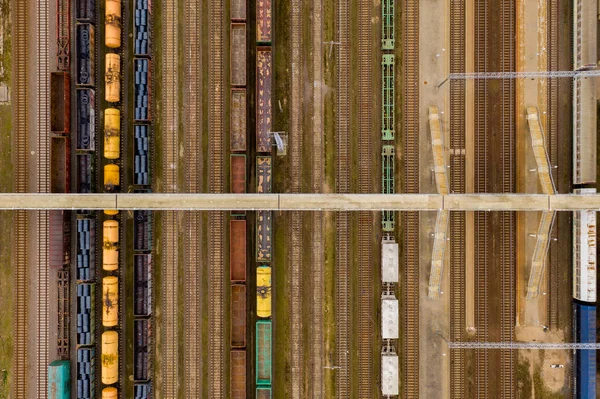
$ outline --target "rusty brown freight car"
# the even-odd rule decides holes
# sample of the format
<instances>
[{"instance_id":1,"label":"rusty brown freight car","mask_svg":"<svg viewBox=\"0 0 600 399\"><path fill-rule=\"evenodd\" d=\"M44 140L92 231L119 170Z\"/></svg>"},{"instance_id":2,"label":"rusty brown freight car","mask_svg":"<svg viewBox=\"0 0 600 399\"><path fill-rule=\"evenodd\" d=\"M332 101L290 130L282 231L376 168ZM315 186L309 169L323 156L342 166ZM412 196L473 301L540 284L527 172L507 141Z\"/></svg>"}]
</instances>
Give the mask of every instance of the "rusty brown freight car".
<instances>
[{"instance_id":1,"label":"rusty brown freight car","mask_svg":"<svg viewBox=\"0 0 600 399\"><path fill-rule=\"evenodd\" d=\"M246 399L246 350L230 350L230 364L231 392L230 397L233 399Z\"/></svg>"},{"instance_id":2,"label":"rusty brown freight car","mask_svg":"<svg viewBox=\"0 0 600 399\"><path fill-rule=\"evenodd\" d=\"M237 21L245 21L246 19L246 0L232 0L231 3L230 16L232 20Z\"/></svg>"},{"instance_id":3,"label":"rusty brown freight car","mask_svg":"<svg viewBox=\"0 0 600 399\"><path fill-rule=\"evenodd\" d=\"M49 225L49 264L50 268L61 268L64 266L69 264L70 254L70 223L69 211L57 210L48 211Z\"/></svg>"},{"instance_id":4,"label":"rusty brown freight car","mask_svg":"<svg viewBox=\"0 0 600 399\"><path fill-rule=\"evenodd\" d=\"M257 156L257 193L271 193L272 189L271 177L272 173L271 164L271 156Z\"/></svg>"},{"instance_id":5,"label":"rusty brown freight car","mask_svg":"<svg viewBox=\"0 0 600 399\"><path fill-rule=\"evenodd\" d=\"M68 137L51 137L51 143L50 186L50 193L66 193L70 192L70 141Z\"/></svg>"},{"instance_id":6,"label":"rusty brown freight car","mask_svg":"<svg viewBox=\"0 0 600 399\"><path fill-rule=\"evenodd\" d=\"M257 0L256 7L256 24L257 22L256 41L259 43L270 44L272 40L272 7L271 0Z\"/></svg>"},{"instance_id":7,"label":"rusty brown freight car","mask_svg":"<svg viewBox=\"0 0 600 399\"><path fill-rule=\"evenodd\" d=\"M70 134L70 112L71 108L70 101L70 75L66 72L51 72L51 96L50 129L52 133L59 134Z\"/></svg>"},{"instance_id":8,"label":"rusty brown freight car","mask_svg":"<svg viewBox=\"0 0 600 399\"><path fill-rule=\"evenodd\" d=\"M231 346L234 348L242 348L246 346L246 286L242 284L233 284L231 287Z\"/></svg>"},{"instance_id":9,"label":"rusty brown freight car","mask_svg":"<svg viewBox=\"0 0 600 399\"><path fill-rule=\"evenodd\" d=\"M272 256L271 252L272 248L272 215L271 211L257 211L257 228L256 232L257 246L256 260L259 262L270 262Z\"/></svg>"},{"instance_id":10,"label":"rusty brown freight car","mask_svg":"<svg viewBox=\"0 0 600 399\"><path fill-rule=\"evenodd\" d=\"M232 86L246 86L246 23L231 23L231 54L230 58L231 62L230 77Z\"/></svg>"},{"instance_id":11,"label":"rusty brown freight car","mask_svg":"<svg viewBox=\"0 0 600 399\"><path fill-rule=\"evenodd\" d=\"M257 47L257 104L256 127L256 150L260 153L271 153L271 140L270 136L272 120L271 113L271 92L272 70L272 55L270 47Z\"/></svg>"},{"instance_id":12,"label":"rusty brown freight car","mask_svg":"<svg viewBox=\"0 0 600 399\"><path fill-rule=\"evenodd\" d=\"M246 141L246 89L238 89L231 89L231 120L230 143L230 149L232 152L241 151L246 151L247 146Z\"/></svg>"},{"instance_id":13,"label":"rusty brown freight car","mask_svg":"<svg viewBox=\"0 0 600 399\"><path fill-rule=\"evenodd\" d=\"M230 170L230 174L231 192L238 194L246 192L246 155L241 155L233 154L229 156L231 165Z\"/></svg>"},{"instance_id":14,"label":"rusty brown freight car","mask_svg":"<svg viewBox=\"0 0 600 399\"><path fill-rule=\"evenodd\" d=\"M230 282L246 282L246 220L230 220Z\"/></svg>"}]
</instances>

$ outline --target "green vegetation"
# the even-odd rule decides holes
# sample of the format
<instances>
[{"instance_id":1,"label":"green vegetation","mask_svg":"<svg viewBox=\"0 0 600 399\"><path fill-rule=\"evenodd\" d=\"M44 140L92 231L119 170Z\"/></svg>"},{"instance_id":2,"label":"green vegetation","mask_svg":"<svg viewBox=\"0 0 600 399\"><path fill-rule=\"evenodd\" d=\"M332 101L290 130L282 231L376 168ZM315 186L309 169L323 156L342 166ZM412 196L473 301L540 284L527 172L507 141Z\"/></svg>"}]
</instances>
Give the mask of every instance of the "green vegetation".
<instances>
[{"instance_id":1,"label":"green vegetation","mask_svg":"<svg viewBox=\"0 0 600 399\"><path fill-rule=\"evenodd\" d=\"M532 395L532 381L530 373L530 363L527 359L523 361L518 363L517 370L517 396L520 398L530 398Z\"/></svg>"},{"instance_id":2,"label":"green vegetation","mask_svg":"<svg viewBox=\"0 0 600 399\"><path fill-rule=\"evenodd\" d=\"M11 29L10 6L10 0L0 0L0 29L3 33L1 36L3 41L0 46L3 50L2 54L0 54L0 83L10 85L12 65L12 52ZM1 117L0 120L4 120Z\"/></svg>"}]
</instances>

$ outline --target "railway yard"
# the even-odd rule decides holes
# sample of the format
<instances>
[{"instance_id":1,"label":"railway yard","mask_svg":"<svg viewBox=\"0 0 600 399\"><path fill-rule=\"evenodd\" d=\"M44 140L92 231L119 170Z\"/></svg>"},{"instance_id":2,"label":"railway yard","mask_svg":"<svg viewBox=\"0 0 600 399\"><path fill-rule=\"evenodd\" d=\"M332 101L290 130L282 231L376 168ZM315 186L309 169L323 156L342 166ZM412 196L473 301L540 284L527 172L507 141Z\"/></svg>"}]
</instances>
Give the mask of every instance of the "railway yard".
<instances>
[{"instance_id":1,"label":"railway yard","mask_svg":"<svg viewBox=\"0 0 600 399\"><path fill-rule=\"evenodd\" d=\"M19 193L93 194L116 193L101 206L19 209L0 211L3 320L0 329L0 397L19 398L557 398L597 398L596 211L583 206L572 212L552 203L557 194L588 195L597 194L598 100L600 3L595 0L354 0L208 0L0 0L0 191ZM332 210L301 194L432 194L431 198L407 200L402 212L340 196L345 209ZM209 211L193 209L191 196L176 207L143 208L157 194L236 194L236 210L207 199ZM545 194L526 211L527 204L494 203L484 195L463 200L454 194L512 194Z\"/></svg>"}]
</instances>

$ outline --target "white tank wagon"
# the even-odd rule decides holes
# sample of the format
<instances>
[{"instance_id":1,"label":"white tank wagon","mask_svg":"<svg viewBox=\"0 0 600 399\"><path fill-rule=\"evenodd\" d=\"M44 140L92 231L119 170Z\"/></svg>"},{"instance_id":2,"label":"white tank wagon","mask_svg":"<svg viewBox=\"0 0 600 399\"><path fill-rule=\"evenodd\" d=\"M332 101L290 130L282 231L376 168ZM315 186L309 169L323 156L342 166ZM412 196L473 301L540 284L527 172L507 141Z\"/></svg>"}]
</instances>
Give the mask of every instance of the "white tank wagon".
<instances>
[{"instance_id":1,"label":"white tank wagon","mask_svg":"<svg viewBox=\"0 0 600 399\"><path fill-rule=\"evenodd\" d=\"M597 282L596 259L596 212L587 210L585 211L574 211L573 217L573 297L578 300L586 302L596 302L597 295L596 280ZM596 189L576 189L575 194L592 194L596 193Z\"/></svg>"},{"instance_id":2,"label":"white tank wagon","mask_svg":"<svg viewBox=\"0 0 600 399\"><path fill-rule=\"evenodd\" d=\"M396 296L390 294L386 295L384 294L382 297L382 310L381 314L382 330L382 339L399 339L399 301L394 297Z\"/></svg>"},{"instance_id":3,"label":"white tank wagon","mask_svg":"<svg viewBox=\"0 0 600 399\"><path fill-rule=\"evenodd\" d=\"M399 359L393 350L382 352L381 365L381 383L382 397L399 396Z\"/></svg>"},{"instance_id":4,"label":"white tank wagon","mask_svg":"<svg viewBox=\"0 0 600 399\"><path fill-rule=\"evenodd\" d=\"M382 242L382 263L382 283L398 283L399 279L399 269L398 265L399 261L399 248L398 244L392 239L388 239L384 238Z\"/></svg>"}]
</instances>

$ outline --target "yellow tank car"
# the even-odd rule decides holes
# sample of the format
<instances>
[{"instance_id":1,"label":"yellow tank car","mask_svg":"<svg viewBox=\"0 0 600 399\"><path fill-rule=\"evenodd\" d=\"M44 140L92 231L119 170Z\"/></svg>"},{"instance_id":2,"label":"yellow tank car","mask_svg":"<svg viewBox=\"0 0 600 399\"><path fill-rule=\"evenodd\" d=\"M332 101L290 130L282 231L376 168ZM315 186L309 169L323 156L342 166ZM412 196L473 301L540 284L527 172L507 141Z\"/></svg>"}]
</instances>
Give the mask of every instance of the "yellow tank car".
<instances>
[{"instance_id":1,"label":"yellow tank car","mask_svg":"<svg viewBox=\"0 0 600 399\"><path fill-rule=\"evenodd\" d=\"M111 102L115 103L120 101L120 55L112 53L107 53L105 58L106 62L105 69L105 99L107 102Z\"/></svg>"},{"instance_id":2,"label":"yellow tank car","mask_svg":"<svg viewBox=\"0 0 600 399\"><path fill-rule=\"evenodd\" d=\"M112 387L107 387L102 390L102 399L117 399L118 397L118 391L116 388Z\"/></svg>"},{"instance_id":3,"label":"yellow tank car","mask_svg":"<svg viewBox=\"0 0 600 399\"><path fill-rule=\"evenodd\" d=\"M108 48L117 48L121 46L121 0L106 0L105 23L105 43Z\"/></svg>"},{"instance_id":4,"label":"yellow tank car","mask_svg":"<svg viewBox=\"0 0 600 399\"><path fill-rule=\"evenodd\" d=\"M271 316L271 267L267 266L258 266L257 269L257 316L263 318L267 318Z\"/></svg>"},{"instance_id":5,"label":"yellow tank car","mask_svg":"<svg viewBox=\"0 0 600 399\"><path fill-rule=\"evenodd\" d=\"M103 293L102 304L103 302L102 318L103 326L108 327L115 327L118 323L118 278L113 276L110 276L103 278Z\"/></svg>"},{"instance_id":6,"label":"yellow tank car","mask_svg":"<svg viewBox=\"0 0 600 399\"><path fill-rule=\"evenodd\" d=\"M119 166L114 164L107 164L104 168L104 187L106 192L115 192L119 188L120 182L119 170Z\"/></svg>"},{"instance_id":7,"label":"yellow tank car","mask_svg":"<svg viewBox=\"0 0 600 399\"><path fill-rule=\"evenodd\" d=\"M105 215L113 216L118 214L120 212L117 210L105 210L103 211Z\"/></svg>"},{"instance_id":8,"label":"yellow tank car","mask_svg":"<svg viewBox=\"0 0 600 399\"><path fill-rule=\"evenodd\" d=\"M107 331L102 334L102 341L101 364L102 367L101 378L103 384L108 385L115 384L118 380L118 333L115 331ZM104 391L103 396L104 398Z\"/></svg>"},{"instance_id":9,"label":"yellow tank car","mask_svg":"<svg viewBox=\"0 0 600 399\"><path fill-rule=\"evenodd\" d=\"M104 115L104 157L113 160L120 158L120 110L113 108L106 108Z\"/></svg>"},{"instance_id":10,"label":"yellow tank car","mask_svg":"<svg viewBox=\"0 0 600 399\"><path fill-rule=\"evenodd\" d=\"M109 271L113 271L118 269L119 241L119 223L114 220L106 220L103 224L103 256L102 260L103 264L103 269Z\"/></svg>"}]
</instances>

